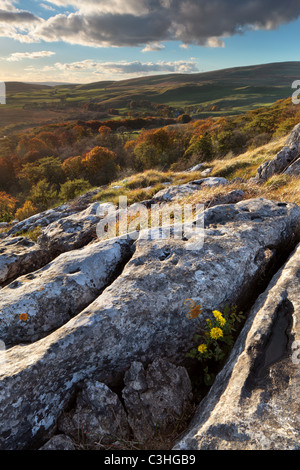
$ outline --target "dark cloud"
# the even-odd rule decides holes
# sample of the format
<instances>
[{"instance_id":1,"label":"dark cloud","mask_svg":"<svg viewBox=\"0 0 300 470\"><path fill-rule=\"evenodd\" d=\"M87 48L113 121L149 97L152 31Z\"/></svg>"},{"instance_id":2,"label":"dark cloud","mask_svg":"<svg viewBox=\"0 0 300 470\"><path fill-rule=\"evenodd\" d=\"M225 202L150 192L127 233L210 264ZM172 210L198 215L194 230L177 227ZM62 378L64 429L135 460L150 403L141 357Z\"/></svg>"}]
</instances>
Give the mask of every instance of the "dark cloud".
<instances>
[{"instance_id":1,"label":"dark cloud","mask_svg":"<svg viewBox=\"0 0 300 470\"><path fill-rule=\"evenodd\" d=\"M41 22L31 34L32 38L50 41L63 40L71 43L97 46L138 46L170 40L179 40L186 44L210 45L218 43L209 39L224 37L240 33L248 29L273 29L284 23L294 20L300 15L300 0L159 0L96 0L89 0L85 2L77 0L66 0L65 4L72 6L77 12L67 15L60 14ZM53 4L62 5L62 0L53 0ZM8 14L12 12L2 12Z\"/></svg>"},{"instance_id":2,"label":"dark cloud","mask_svg":"<svg viewBox=\"0 0 300 470\"><path fill-rule=\"evenodd\" d=\"M25 23L29 22L38 21L39 19L33 14L29 12L25 11L14 11L0 10L0 22L11 23Z\"/></svg>"}]
</instances>

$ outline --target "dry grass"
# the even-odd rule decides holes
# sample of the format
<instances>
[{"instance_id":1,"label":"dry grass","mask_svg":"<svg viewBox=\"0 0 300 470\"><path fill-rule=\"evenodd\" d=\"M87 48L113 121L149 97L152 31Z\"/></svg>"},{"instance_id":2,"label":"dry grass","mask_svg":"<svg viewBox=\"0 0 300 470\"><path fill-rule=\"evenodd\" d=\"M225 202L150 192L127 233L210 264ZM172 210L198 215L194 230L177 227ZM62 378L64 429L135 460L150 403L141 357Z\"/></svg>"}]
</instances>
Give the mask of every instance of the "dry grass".
<instances>
[{"instance_id":1,"label":"dry grass","mask_svg":"<svg viewBox=\"0 0 300 470\"><path fill-rule=\"evenodd\" d=\"M255 176L258 167L267 160L272 160L275 156L282 148L287 137L283 137L267 144L259 147L254 150L249 150L245 153L231 159L215 160L210 163L213 170L210 176L216 176L225 177L230 180L236 177L247 179Z\"/></svg>"},{"instance_id":2,"label":"dry grass","mask_svg":"<svg viewBox=\"0 0 300 470\"><path fill-rule=\"evenodd\" d=\"M276 200L282 202L292 202L300 205L300 177L281 175L275 176L263 185L259 185L246 181L250 178L255 176L258 167L265 161L272 160L285 144L286 136L259 147L254 150L250 150L236 157L213 161L208 165L213 168L211 176L215 176L224 177L231 181L235 178L242 178L245 182L232 183L229 187L223 186L214 188L204 187L191 196L181 199L181 204L203 203L218 196L224 195L233 190L240 189L244 191L246 199L260 197ZM107 188L99 192L94 198L94 200L118 204L120 196L127 196L128 200L128 204L145 200L150 199L160 190L166 187L163 183L168 183L171 185L179 185L187 183L194 180L204 178L201 174L203 170L195 172L178 172L170 171L164 172L156 170L148 170L148 171L129 176L124 180L114 182ZM209 166L204 164L203 168ZM114 186L121 186L115 189Z\"/></svg>"}]
</instances>

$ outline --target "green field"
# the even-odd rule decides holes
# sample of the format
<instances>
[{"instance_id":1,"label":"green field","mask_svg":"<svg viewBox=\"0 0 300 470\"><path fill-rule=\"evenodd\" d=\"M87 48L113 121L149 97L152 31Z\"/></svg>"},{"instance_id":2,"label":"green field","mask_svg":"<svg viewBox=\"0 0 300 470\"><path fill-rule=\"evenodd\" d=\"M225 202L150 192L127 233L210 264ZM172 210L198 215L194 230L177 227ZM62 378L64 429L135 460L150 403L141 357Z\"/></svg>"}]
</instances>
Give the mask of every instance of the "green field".
<instances>
[{"instance_id":1,"label":"green field","mask_svg":"<svg viewBox=\"0 0 300 470\"><path fill-rule=\"evenodd\" d=\"M285 62L227 69L197 74L174 74L144 77L114 82L110 81L92 83L84 85L62 85L54 86L27 84L16 82L6 82L7 104L0 107L0 127L2 135L6 132L39 124L81 119L99 119L99 111L106 111L113 107L123 116L127 116L129 111L138 111L150 115L153 104L164 105L172 108L175 112L188 112L195 117L219 116L242 113L263 106L268 106L280 99L285 99L292 95L292 82L300 78L300 62ZM99 110L86 112L86 105L91 103ZM132 102L146 102L138 109L134 109Z\"/></svg>"}]
</instances>

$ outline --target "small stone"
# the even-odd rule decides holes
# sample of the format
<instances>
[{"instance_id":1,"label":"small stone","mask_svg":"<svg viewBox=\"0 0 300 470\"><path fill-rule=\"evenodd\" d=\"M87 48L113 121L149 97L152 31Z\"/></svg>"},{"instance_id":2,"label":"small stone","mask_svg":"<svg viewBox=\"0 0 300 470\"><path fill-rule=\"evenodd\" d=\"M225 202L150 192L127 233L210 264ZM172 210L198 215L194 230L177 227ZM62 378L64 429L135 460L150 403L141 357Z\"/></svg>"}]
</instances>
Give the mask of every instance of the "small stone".
<instances>
[{"instance_id":1,"label":"small stone","mask_svg":"<svg viewBox=\"0 0 300 470\"><path fill-rule=\"evenodd\" d=\"M76 450L76 448L72 441L70 437L69 437L65 435L61 434L53 437L40 448L39 450Z\"/></svg>"}]
</instances>

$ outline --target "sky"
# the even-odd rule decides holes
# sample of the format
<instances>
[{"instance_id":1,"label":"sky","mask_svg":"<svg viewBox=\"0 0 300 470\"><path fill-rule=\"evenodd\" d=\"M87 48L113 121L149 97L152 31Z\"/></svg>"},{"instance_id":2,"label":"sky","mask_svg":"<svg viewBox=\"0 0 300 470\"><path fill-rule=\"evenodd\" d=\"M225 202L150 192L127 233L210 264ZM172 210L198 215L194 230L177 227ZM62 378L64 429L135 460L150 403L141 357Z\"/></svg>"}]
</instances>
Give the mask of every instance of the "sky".
<instances>
[{"instance_id":1,"label":"sky","mask_svg":"<svg viewBox=\"0 0 300 470\"><path fill-rule=\"evenodd\" d=\"M194 73L239 66L299 60L300 12L300 0L83 0L45 0L41 2L34 0L0 0L0 81L88 83L105 80L119 80L149 75L172 73Z\"/></svg>"}]
</instances>

